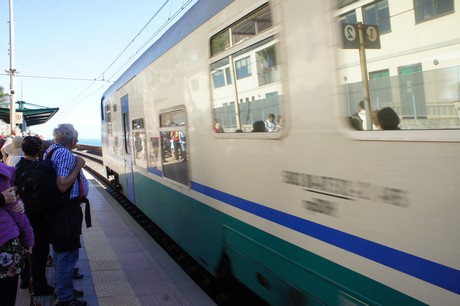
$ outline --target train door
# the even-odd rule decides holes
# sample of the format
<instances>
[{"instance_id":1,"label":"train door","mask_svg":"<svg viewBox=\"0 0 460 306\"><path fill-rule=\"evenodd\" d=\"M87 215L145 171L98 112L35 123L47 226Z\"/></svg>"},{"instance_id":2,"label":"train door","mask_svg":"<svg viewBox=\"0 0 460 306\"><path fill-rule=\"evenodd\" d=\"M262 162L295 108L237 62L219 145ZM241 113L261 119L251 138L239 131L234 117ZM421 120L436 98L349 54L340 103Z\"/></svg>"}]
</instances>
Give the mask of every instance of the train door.
<instances>
[{"instance_id":1,"label":"train door","mask_svg":"<svg viewBox=\"0 0 460 306\"><path fill-rule=\"evenodd\" d=\"M128 99L128 95L126 95L121 98L122 117L123 137L124 141L123 145L124 151L124 155L125 173L126 181L124 193L131 202L135 204L134 187L134 182L133 165L131 147L131 132L129 114Z\"/></svg>"}]
</instances>

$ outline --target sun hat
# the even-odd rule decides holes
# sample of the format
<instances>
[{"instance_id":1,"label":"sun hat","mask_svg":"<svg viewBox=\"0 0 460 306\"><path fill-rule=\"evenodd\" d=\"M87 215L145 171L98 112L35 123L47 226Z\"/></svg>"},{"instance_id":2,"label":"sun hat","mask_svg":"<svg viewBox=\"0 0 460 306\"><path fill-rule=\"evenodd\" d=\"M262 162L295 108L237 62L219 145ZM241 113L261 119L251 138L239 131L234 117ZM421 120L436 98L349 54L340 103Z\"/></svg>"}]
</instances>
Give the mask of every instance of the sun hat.
<instances>
[{"instance_id":1,"label":"sun hat","mask_svg":"<svg viewBox=\"0 0 460 306\"><path fill-rule=\"evenodd\" d=\"M14 137L11 143L6 146L5 146L4 150L8 155L19 156L24 155L21 146L23 139L23 137L19 136L15 136L17 137Z\"/></svg>"}]
</instances>

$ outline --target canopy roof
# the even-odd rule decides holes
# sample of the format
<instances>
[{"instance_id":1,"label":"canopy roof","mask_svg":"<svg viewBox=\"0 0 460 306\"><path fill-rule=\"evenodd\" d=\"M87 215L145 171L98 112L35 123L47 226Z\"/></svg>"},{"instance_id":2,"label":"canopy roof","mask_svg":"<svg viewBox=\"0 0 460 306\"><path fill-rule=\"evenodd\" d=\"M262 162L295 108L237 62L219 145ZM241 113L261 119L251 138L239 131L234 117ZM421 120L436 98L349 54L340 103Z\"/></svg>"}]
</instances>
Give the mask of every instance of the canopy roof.
<instances>
[{"instance_id":1,"label":"canopy roof","mask_svg":"<svg viewBox=\"0 0 460 306\"><path fill-rule=\"evenodd\" d=\"M17 101L16 104L18 104L20 108L16 108L15 112L22 112L23 116L23 121L27 127L42 124L47 122L51 118L59 111L59 108L50 108L28 103L24 101ZM1 120L8 124L10 123L10 108L3 107L10 103L4 103L0 105L0 120Z\"/></svg>"}]
</instances>

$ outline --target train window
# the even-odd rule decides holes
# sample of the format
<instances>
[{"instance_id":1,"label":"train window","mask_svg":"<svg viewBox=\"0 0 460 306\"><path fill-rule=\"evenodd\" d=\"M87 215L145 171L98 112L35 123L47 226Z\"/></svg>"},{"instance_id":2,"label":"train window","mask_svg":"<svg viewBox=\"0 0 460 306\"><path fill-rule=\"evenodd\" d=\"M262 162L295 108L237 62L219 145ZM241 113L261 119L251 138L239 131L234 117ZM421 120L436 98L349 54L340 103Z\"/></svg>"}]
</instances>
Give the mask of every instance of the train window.
<instances>
[{"instance_id":1,"label":"train window","mask_svg":"<svg viewBox=\"0 0 460 306\"><path fill-rule=\"evenodd\" d=\"M426 33L449 26L454 19L453 1L431 0L414 0L412 13L398 17L399 26L397 31L391 24L395 19L390 16L388 0L378 0L350 5L350 9L344 6L336 13L338 21L355 24L358 20L366 25L377 24L379 32L381 45L378 49L366 44L367 63L361 62L359 50L338 49L338 69L339 81L342 85L344 117L351 123L350 130L355 129L361 131L350 133L357 139L382 140L421 141L458 141L458 133L460 129L460 78L458 60L458 55L450 49L435 44L442 44L446 39L434 36L429 42L424 35L411 35L420 31L422 22ZM404 44L399 44L401 35L414 38ZM435 23L428 25L433 18L437 18ZM380 132L380 130L393 130L393 132ZM369 68L368 76L362 74ZM340 37L345 37L344 33L340 31ZM359 43L359 34L355 37Z\"/></svg>"},{"instance_id":2,"label":"train window","mask_svg":"<svg viewBox=\"0 0 460 306\"><path fill-rule=\"evenodd\" d=\"M112 121L111 117L110 104L106 104L105 107L105 120L107 131L108 134L112 134Z\"/></svg>"},{"instance_id":3,"label":"train window","mask_svg":"<svg viewBox=\"0 0 460 306\"><path fill-rule=\"evenodd\" d=\"M132 122L132 128L133 130L140 129L144 129L144 120L143 118L139 118L137 119L133 119Z\"/></svg>"},{"instance_id":4,"label":"train window","mask_svg":"<svg viewBox=\"0 0 460 306\"><path fill-rule=\"evenodd\" d=\"M212 92L213 113L215 122L214 131L219 133L250 132L275 132L280 131L281 127L280 105L282 96L282 91L280 79L280 67L277 54L277 40L274 35L260 40L255 40L253 44L242 48L236 47L234 53L212 62L210 66L211 76L214 80L214 85ZM222 80L217 87L214 76L219 72L226 81ZM261 128L265 123L265 129ZM257 130L254 125L258 125Z\"/></svg>"},{"instance_id":5,"label":"train window","mask_svg":"<svg viewBox=\"0 0 460 306\"><path fill-rule=\"evenodd\" d=\"M228 49L273 27L272 16L270 6L267 4L243 18L231 26L220 32L212 37L210 46L211 52L211 56L214 56Z\"/></svg>"},{"instance_id":6,"label":"train window","mask_svg":"<svg viewBox=\"0 0 460 306\"><path fill-rule=\"evenodd\" d=\"M146 138L146 134L144 126L144 119L142 118L132 119L131 125L132 123L132 136L134 148L133 153L134 161L136 165L142 167L146 169L147 167L147 153Z\"/></svg>"},{"instance_id":7,"label":"train window","mask_svg":"<svg viewBox=\"0 0 460 306\"><path fill-rule=\"evenodd\" d=\"M277 44L276 29L273 22L271 7L267 4L242 18L215 35L211 37L210 43L212 59L210 65L210 75L213 82L212 95L212 104L214 120L214 132L219 133L252 132L277 132L281 130L281 112L280 107L282 96L282 91L280 79L280 67L277 54Z\"/></svg>"},{"instance_id":8,"label":"train window","mask_svg":"<svg viewBox=\"0 0 460 306\"><path fill-rule=\"evenodd\" d=\"M413 130L443 130L460 128L460 105L458 88L451 85L459 83L458 67L447 67L434 70L423 71L421 64L397 67L398 75L390 76L389 70L381 70L369 73L370 117L376 119L372 123L372 130L390 129ZM370 130L370 127L360 122L366 120L367 106L363 109L359 106L364 95L362 81L345 83L345 88L348 113L352 122L356 117L361 124L354 127L360 130ZM382 117L385 111L393 117L391 125L385 122L383 127L379 125L377 114L382 109L386 110L379 115Z\"/></svg>"},{"instance_id":9,"label":"train window","mask_svg":"<svg viewBox=\"0 0 460 306\"><path fill-rule=\"evenodd\" d=\"M165 177L185 185L189 185L190 183L188 168L188 161L190 157L187 148L187 137L186 114L184 109L177 110L169 111L160 114L160 143L164 178Z\"/></svg>"},{"instance_id":10,"label":"train window","mask_svg":"<svg viewBox=\"0 0 460 306\"><path fill-rule=\"evenodd\" d=\"M232 28L232 41L235 45L264 31L272 27L273 26L271 14L270 6L266 6L261 8L243 19L230 28Z\"/></svg>"},{"instance_id":11,"label":"train window","mask_svg":"<svg viewBox=\"0 0 460 306\"><path fill-rule=\"evenodd\" d=\"M214 36L211 40L211 55L215 55L224 51L230 47L230 31L231 30L227 29L226 30Z\"/></svg>"}]
</instances>

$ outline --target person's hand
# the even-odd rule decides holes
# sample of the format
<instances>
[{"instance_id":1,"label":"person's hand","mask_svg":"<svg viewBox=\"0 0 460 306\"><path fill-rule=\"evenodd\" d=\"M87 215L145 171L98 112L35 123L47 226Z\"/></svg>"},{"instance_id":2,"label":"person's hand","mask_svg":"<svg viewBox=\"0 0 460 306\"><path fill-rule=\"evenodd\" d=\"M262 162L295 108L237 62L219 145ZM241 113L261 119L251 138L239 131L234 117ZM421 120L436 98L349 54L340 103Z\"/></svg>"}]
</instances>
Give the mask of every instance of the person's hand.
<instances>
[{"instance_id":1,"label":"person's hand","mask_svg":"<svg viewBox=\"0 0 460 306\"><path fill-rule=\"evenodd\" d=\"M85 161L82 157L78 156L76 156L77 162L76 166L80 168L80 169L83 168L86 162Z\"/></svg>"},{"instance_id":2,"label":"person's hand","mask_svg":"<svg viewBox=\"0 0 460 306\"><path fill-rule=\"evenodd\" d=\"M17 199L15 192L15 191L14 187L10 187L2 192L3 195L5 199L5 204L10 204L16 201Z\"/></svg>"},{"instance_id":3,"label":"person's hand","mask_svg":"<svg viewBox=\"0 0 460 306\"><path fill-rule=\"evenodd\" d=\"M17 203L11 206L11 211L12 211L16 213L23 214L25 211L23 202L20 200L18 200Z\"/></svg>"}]
</instances>

